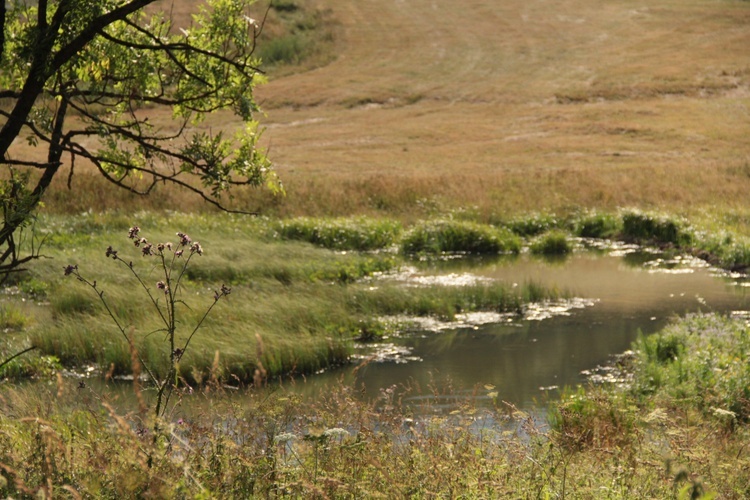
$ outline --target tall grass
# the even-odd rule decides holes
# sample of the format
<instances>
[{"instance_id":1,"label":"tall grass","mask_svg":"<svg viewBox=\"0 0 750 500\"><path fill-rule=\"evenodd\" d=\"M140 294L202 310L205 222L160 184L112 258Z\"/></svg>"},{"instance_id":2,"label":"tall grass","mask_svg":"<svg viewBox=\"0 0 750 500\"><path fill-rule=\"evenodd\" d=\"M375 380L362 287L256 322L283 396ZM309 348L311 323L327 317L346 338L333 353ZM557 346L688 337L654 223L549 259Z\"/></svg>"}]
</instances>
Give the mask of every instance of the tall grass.
<instances>
[{"instance_id":1,"label":"tall grass","mask_svg":"<svg viewBox=\"0 0 750 500\"><path fill-rule=\"evenodd\" d=\"M360 217L352 219L326 219L300 218L279 221L276 226L279 235L285 239L306 241L330 249L363 251L387 248L395 244L401 231L401 225L395 221Z\"/></svg>"},{"instance_id":2,"label":"tall grass","mask_svg":"<svg viewBox=\"0 0 750 500\"><path fill-rule=\"evenodd\" d=\"M621 235L624 239L641 243L662 244L669 244L679 246L689 246L694 240L693 234L684 221L679 220L665 216L653 215L635 211L627 211L622 216L622 231Z\"/></svg>"},{"instance_id":3,"label":"tall grass","mask_svg":"<svg viewBox=\"0 0 750 500\"><path fill-rule=\"evenodd\" d=\"M554 230L540 236L531 243L530 248L531 252L535 254L552 256L557 255L565 255L573 251L573 246L569 240L568 236L565 232L558 230Z\"/></svg>"},{"instance_id":4,"label":"tall grass","mask_svg":"<svg viewBox=\"0 0 750 500\"><path fill-rule=\"evenodd\" d=\"M499 228L465 221L441 220L424 222L416 225L401 240L401 251L408 254L427 253L461 252L479 254L518 253L520 249L520 239L509 231Z\"/></svg>"}]
</instances>

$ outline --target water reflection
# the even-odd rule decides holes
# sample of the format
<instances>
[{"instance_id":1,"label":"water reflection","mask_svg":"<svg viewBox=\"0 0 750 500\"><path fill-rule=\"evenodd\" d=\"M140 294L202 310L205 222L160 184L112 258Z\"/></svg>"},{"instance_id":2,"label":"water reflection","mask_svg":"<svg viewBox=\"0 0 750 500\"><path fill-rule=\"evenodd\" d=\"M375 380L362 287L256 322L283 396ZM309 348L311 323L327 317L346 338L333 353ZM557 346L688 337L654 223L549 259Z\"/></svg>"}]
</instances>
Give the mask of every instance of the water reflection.
<instances>
[{"instance_id":1,"label":"water reflection","mask_svg":"<svg viewBox=\"0 0 750 500\"><path fill-rule=\"evenodd\" d=\"M373 359L353 372L351 368L317 377L310 386L317 389L327 384L352 383L363 388L366 394L377 395L382 388L405 384L424 392L431 387L448 386L458 393L470 394L476 386L491 384L498 398L524 408L534 407L550 388L572 386L585 381L581 372L607 363L612 355L628 350L640 331L647 335L663 328L672 317L696 311L729 313L748 309L746 289L728 278L716 278L716 272L691 259L666 258L654 252L634 252L632 248L619 248L604 255L587 252L576 253L562 260L547 261L527 256L493 259L457 259L419 263L411 273L417 276L454 275L465 273L510 283L534 282L572 292L576 296L598 299L588 307L569 310L568 314L538 321L529 319L426 332L389 339L391 349L401 348L411 362L399 363L386 359Z\"/></svg>"}]
</instances>

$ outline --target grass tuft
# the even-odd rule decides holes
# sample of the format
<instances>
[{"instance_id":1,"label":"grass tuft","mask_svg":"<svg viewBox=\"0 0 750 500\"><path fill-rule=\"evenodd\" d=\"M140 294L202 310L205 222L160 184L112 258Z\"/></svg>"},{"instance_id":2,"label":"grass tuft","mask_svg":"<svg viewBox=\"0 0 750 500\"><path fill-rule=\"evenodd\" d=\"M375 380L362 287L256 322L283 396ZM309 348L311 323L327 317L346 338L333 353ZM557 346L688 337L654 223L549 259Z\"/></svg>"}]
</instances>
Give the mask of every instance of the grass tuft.
<instances>
[{"instance_id":1,"label":"grass tuft","mask_svg":"<svg viewBox=\"0 0 750 500\"><path fill-rule=\"evenodd\" d=\"M532 253L540 255L565 255L573 251L573 246L569 240L567 235L565 232L558 230L554 230L544 234L538 238L529 246Z\"/></svg>"},{"instance_id":2,"label":"grass tuft","mask_svg":"<svg viewBox=\"0 0 750 500\"><path fill-rule=\"evenodd\" d=\"M442 220L444 221L430 221L421 223L412 228L403 238L401 244L401 251L406 254L414 254L423 253L432 254L461 252L475 254L518 253L521 247L520 239L508 230L496 228L492 226L462 221Z\"/></svg>"},{"instance_id":3,"label":"grass tuft","mask_svg":"<svg viewBox=\"0 0 750 500\"><path fill-rule=\"evenodd\" d=\"M626 240L641 243L663 245L688 246L694 241L693 233L687 228L685 222L664 216L653 215L635 211L630 211L622 214L622 228L621 237Z\"/></svg>"},{"instance_id":4,"label":"grass tuft","mask_svg":"<svg viewBox=\"0 0 750 500\"><path fill-rule=\"evenodd\" d=\"M305 241L329 249L366 251L387 248L394 244L401 231L401 225L393 220L364 218L348 219L332 219L299 218L290 220L280 221L275 228L282 239Z\"/></svg>"}]
</instances>

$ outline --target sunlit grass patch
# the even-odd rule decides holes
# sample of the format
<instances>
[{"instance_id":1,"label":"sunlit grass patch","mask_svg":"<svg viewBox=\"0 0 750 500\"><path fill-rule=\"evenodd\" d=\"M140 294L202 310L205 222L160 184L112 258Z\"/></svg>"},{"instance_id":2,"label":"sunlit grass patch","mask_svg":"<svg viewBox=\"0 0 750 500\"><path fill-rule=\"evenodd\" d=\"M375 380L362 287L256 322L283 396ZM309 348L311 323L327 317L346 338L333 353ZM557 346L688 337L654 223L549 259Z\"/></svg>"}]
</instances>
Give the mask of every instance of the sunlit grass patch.
<instances>
[{"instance_id":1,"label":"sunlit grass patch","mask_svg":"<svg viewBox=\"0 0 750 500\"><path fill-rule=\"evenodd\" d=\"M540 236L531 243L530 247L530 251L535 254L544 255L564 255L573 251L573 244L569 241L567 233L559 230L554 230Z\"/></svg>"},{"instance_id":2,"label":"sunlit grass patch","mask_svg":"<svg viewBox=\"0 0 750 500\"><path fill-rule=\"evenodd\" d=\"M616 214L610 213L597 212L593 213L587 213L574 218L572 223L574 233L578 236L586 238L593 238L604 239L613 237L622 229L622 221Z\"/></svg>"},{"instance_id":3,"label":"sunlit grass patch","mask_svg":"<svg viewBox=\"0 0 750 500\"><path fill-rule=\"evenodd\" d=\"M553 214L544 214L535 213L515 218L504 224L507 227L514 233L523 237L532 237L564 226L565 222Z\"/></svg>"},{"instance_id":4,"label":"sunlit grass patch","mask_svg":"<svg viewBox=\"0 0 750 500\"><path fill-rule=\"evenodd\" d=\"M401 224L392 220L365 218L350 219L301 218L279 221L276 225L276 229L282 238L287 239L305 241L330 249L343 250L357 250L362 251L386 248L394 245L401 231Z\"/></svg>"},{"instance_id":5,"label":"sunlit grass patch","mask_svg":"<svg viewBox=\"0 0 750 500\"><path fill-rule=\"evenodd\" d=\"M518 253L521 246L520 238L506 229L464 221L442 220L422 222L416 225L401 240L401 249L403 253L410 254L424 253L431 254L458 252L477 254Z\"/></svg>"},{"instance_id":6,"label":"sunlit grass patch","mask_svg":"<svg viewBox=\"0 0 750 500\"><path fill-rule=\"evenodd\" d=\"M0 335L4 332L22 330L25 326L29 324L29 318L20 308L13 304L7 303L0 303Z\"/></svg>"},{"instance_id":7,"label":"sunlit grass patch","mask_svg":"<svg viewBox=\"0 0 750 500\"><path fill-rule=\"evenodd\" d=\"M693 234L684 221L662 215L653 215L636 211L628 211L622 214L622 226L621 237L626 240L642 243L661 244L670 244L678 246L689 246L694 240Z\"/></svg>"},{"instance_id":8,"label":"sunlit grass patch","mask_svg":"<svg viewBox=\"0 0 750 500\"><path fill-rule=\"evenodd\" d=\"M401 315L428 316L437 317L443 320L451 321L455 319L455 314L480 311L521 313L525 304L559 298L562 294L557 290L549 289L534 283L529 283L516 287L501 283L461 286L404 287L395 285L381 286L371 290L363 290L352 294L349 300L351 308L366 317Z\"/></svg>"}]
</instances>

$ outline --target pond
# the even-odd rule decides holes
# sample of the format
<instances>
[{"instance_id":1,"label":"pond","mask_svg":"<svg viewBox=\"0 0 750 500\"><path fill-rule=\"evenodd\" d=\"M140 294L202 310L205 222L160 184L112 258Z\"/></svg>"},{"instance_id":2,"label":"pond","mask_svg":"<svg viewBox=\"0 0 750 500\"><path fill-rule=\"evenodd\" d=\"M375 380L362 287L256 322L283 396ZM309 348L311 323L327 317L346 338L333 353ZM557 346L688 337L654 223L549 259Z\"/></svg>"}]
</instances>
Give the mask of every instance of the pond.
<instances>
[{"instance_id":1,"label":"pond","mask_svg":"<svg viewBox=\"0 0 750 500\"><path fill-rule=\"evenodd\" d=\"M294 384L294 391L313 394L331 385L347 383L373 397L389 387L418 389L405 394L404 400L408 405L429 397L432 411L450 407L463 398L489 401L489 395L527 410L543 407L545 398L558 396L560 389L583 383L599 367L611 364L612 356L627 351L640 332L650 334L662 329L674 316L695 312L743 313L749 306L745 278L731 275L709 267L703 261L682 257L667 259L658 252L620 246L604 250L578 252L562 260L551 261L525 255L491 260L454 259L435 262L422 262L398 277L408 287L430 282L433 286L455 286L478 279L490 279L519 284L531 281L567 291L579 299L551 307L531 307L523 317L493 317L489 323L482 316L465 318L458 326L426 322L424 330L393 336L377 349L362 346L361 365L354 369L350 366L310 377L303 383Z\"/></svg>"}]
</instances>

